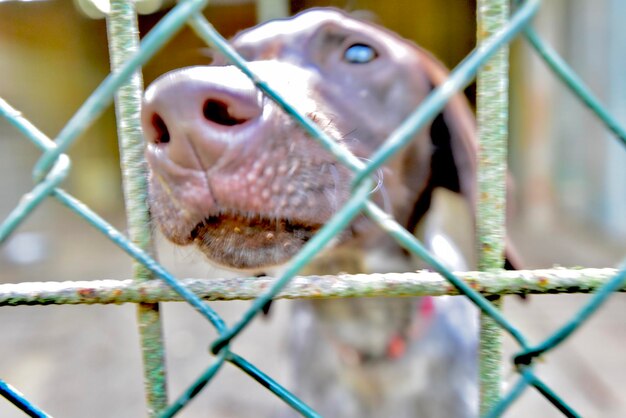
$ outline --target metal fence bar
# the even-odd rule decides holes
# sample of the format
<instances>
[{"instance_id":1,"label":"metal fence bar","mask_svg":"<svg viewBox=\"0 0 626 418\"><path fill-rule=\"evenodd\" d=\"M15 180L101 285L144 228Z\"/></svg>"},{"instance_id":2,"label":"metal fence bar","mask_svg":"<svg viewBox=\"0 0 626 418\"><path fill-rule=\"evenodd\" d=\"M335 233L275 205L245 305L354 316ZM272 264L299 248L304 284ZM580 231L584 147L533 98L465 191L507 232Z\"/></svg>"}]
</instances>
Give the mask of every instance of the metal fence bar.
<instances>
[{"instance_id":1,"label":"metal fence bar","mask_svg":"<svg viewBox=\"0 0 626 418\"><path fill-rule=\"evenodd\" d=\"M186 301L182 296L161 280L142 282L110 279L100 280L53 282L49 281L0 284L0 306L50 305L59 304L109 304L171 302ZM322 276L296 276L273 298L280 299L346 298L365 297L394 297L460 295L459 291L439 273L427 271L409 273L361 274L346 274ZM551 269L483 272L456 272L457 276L471 288L485 295L514 295L571 293L586 294L595 292L615 277L618 270L611 268L568 269L557 268ZM278 279L271 277L240 277L225 279L221 278L209 279L188 278L179 280L180 284L204 300L251 300L257 298L273 286ZM626 286L622 285L617 291L626 292Z\"/></svg>"},{"instance_id":2,"label":"metal fence bar","mask_svg":"<svg viewBox=\"0 0 626 418\"><path fill-rule=\"evenodd\" d=\"M45 152L33 170L37 186L28 193L0 226L0 242L6 238L46 196L53 196L89 222L145 267L135 266L135 280L61 283L28 283L0 285L0 306L72 303L149 303L149 309L140 308L143 324L155 324L155 329L143 334L146 363L150 409L153 416L165 407L165 383L160 325L154 303L163 300L186 300L208 319L221 335L211 345L218 358L161 416L173 416L211 380L226 361L238 367L274 393L304 416L317 417L317 413L253 365L230 351L228 344L271 299L278 297L317 297L407 296L427 294L463 294L479 307L487 320L483 321L481 375L482 400L481 411L491 417L500 416L528 385L532 386L566 416L580 416L533 373L532 360L564 341L590 317L614 291L625 291L626 267L617 273L614 269L550 270L507 272L491 270L502 266L505 175L507 45L519 31L524 30L529 41L551 68L623 142L626 132L606 111L572 71L527 25L539 6L540 0L518 1L519 7L508 22L508 2L504 0L478 0L478 46L391 136L367 166L326 135L310 120L299 114L248 69L245 62L198 12L207 2L199 0L181 1L144 39L137 54L131 53L137 46L135 17L130 0L114 0L114 14L109 18L114 71L96 90L62 130L54 144L5 102L0 99L0 113ZM189 18L192 26L202 38L222 52L288 113L342 162L356 173L355 192L350 200L292 261L287 271L280 279L246 278L223 280L177 280L151 257L144 194L137 201L129 200L130 241L82 203L58 188L69 170L69 159L62 154L109 103L119 87L128 85L117 94L126 98L117 100L120 137L125 143L122 154L126 196L145 192L144 174L140 167L142 143L137 118L141 81L136 68L150 58ZM477 226L482 256L479 267L486 272L452 273L428 252L419 241L373 203L366 201L370 185L370 175L442 109L449 98L467 84L487 59L491 59L479 74L478 115L481 150L479 165L479 205ZM442 275L427 272L400 274L293 277L296 273L338 231L363 208L366 214L408 250L421 257ZM524 336L485 296L515 293L591 292L598 289L598 293L565 325L536 346L529 346ZM518 341L522 350L513 358L521 377L510 391L499 401L501 328ZM234 299L257 298L249 311L231 328L202 299ZM20 394L0 380L0 395L18 403L29 414L30 403L21 401ZM151 273L163 279L165 283L147 280ZM132 176L140 182L130 182Z\"/></svg>"},{"instance_id":3,"label":"metal fence bar","mask_svg":"<svg viewBox=\"0 0 626 418\"><path fill-rule=\"evenodd\" d=\"M143 81L140 71L136 70L115 94L115 100L124 196L129 239L140 248L150 254L154 254L152 231L148 206L147 189L147 171L144 161L144 143L140 120L140 115L143 90ZM144 381L146 392L148 415L152 417L167 407L167 393L164 342L158 303L142 303L137 304L138 327L144 363ZM117 71L139 49L139 35L136 10L132 0L112 0L110 13L107 18L108 39L112 72ZM141 263L133 261L133 277L136 282L143 282L154 278L150 271Z\"/></svg>"},{"instance_id":4,"label":"metal fence bar","mask_svg":"<svg viewBox=\"0 0 626 418\"><path fill-rule=\"evenodd\" d=\"M500 48L477 74L477 135L479 143L477 161L477 214L476 218L477 246L479 251L478 268L482 271L502 269L504 265L506 192L508 121L508 45ZM501 327L492 316L482 312L480 316L479 367L480 397L480 414L484 415L499 402L502 382L501 371L503 355L502 341L503 335ZM509 17L509 0L477 0L477 47L480 49L484 41L507 25ZM502 299L492 299L493 306L501 308Z\"/></svg>"}]
</instances>

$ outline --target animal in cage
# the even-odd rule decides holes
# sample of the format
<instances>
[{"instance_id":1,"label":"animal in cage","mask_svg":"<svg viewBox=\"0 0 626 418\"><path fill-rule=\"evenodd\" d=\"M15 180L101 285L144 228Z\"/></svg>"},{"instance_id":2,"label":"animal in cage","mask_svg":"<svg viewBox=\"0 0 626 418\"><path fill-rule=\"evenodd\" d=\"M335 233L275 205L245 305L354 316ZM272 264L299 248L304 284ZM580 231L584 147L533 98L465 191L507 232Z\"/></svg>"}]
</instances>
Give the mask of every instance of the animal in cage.
<instances>
[{"instance_id":1,"label":"animal in cage","mask_svg":"<svg viewBox=\"0 0 626 418\"><path fill-rule=\"evenodd\" d=\"M163 75L146 90L141 118L147 144L151 213L165 236L175 244L196 246L213 264L256 273L287 263L350 197L353 174L239 70L217 55L212 65L184 68ZM301 301L296 304L291 337L295 393L325 417L472 417L477 415L477 311L462 297L423 297ZM242 32L231 43L248 62L253 72L334 140L364 162L447 75L447 70L428 52L385 29L333 9L313 9L286 20L273 21ZM458 94L445 106L444 110L376 173L378 184L369 198L395 218L453 270L466 271L476 267L474 213L476 143L474 118L465 98ZM428 266L409 254L365 215L359 215L306 269L308 273L322 274L414 271Z\"/></svg>"}]
</instances>

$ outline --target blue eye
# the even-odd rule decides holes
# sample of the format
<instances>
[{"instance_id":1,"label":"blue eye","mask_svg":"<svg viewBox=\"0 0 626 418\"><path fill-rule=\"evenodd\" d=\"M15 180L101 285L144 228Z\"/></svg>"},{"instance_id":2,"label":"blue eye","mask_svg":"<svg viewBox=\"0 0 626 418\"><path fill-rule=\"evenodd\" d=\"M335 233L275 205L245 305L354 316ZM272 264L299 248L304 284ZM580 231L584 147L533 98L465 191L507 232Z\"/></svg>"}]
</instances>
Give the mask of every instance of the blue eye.
<instances>
[{"instance_id":1,"label":"blue eye","mask_svg":"<svg viewBox=\"0 0 626 418\"><path fill-rule=\"evenodd\" d=\"M346 62L353 64L365 64L370 62L377 58L378 54L374 48L368 45L357 43L359 44L354 44L347 48L345 52L343 57Z\"/></svg>"}]
</instances>

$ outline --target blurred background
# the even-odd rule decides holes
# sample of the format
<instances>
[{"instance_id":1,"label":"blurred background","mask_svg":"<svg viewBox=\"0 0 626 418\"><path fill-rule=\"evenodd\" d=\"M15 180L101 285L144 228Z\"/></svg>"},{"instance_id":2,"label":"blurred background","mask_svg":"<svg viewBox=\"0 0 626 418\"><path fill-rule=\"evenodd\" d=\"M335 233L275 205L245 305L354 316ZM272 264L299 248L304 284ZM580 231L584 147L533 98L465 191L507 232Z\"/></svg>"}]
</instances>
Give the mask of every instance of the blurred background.
<instances>
[{"instance_id":1,"label":"blurred background","mask_svg":"<svg viewBox=\"0 0 626 418\"><path fill-rule=\"evenodd\" d=\"M511 113L510 164L515 180L514 214L509 228L528 269L555 266L614 267L626 253L626 150L545 67L524 42L518 40L511 45ZM135 306L6 307L0 309L0 377L21 390L28 398L55 417L145 417L140 354L135 322ZM50 137L54 137L109 71L105 24L97 10L83 0L16 1L0 0L0 96ZM227 38L257 22L294 13L309 7L330 5L361 13L434 52L448 67L453 68L475 45L475 1L458 0L372 1L220 1L213 1L204 13ZM0 283L130 278L130 259L70 211L51 200L44 203L0 250ZM626 3L619 0L554 0L544 3L535 23L540 34L560 52L623 125L626 119ZM594 318L538 366L540 376L585 417L626 417L626 401L621 393L626 367L622 346L626 341L626 298L617 293ZM63 187L123 231L125 227L114 114L112 108L69 150L74 168ZM170 397L176 397L211 362L207 347L215 335L210 326L184 303L169 303L163 307L167 348ZM217 379L179 416L184 417L277 417L286 406L238 370L226 366ZM289 302L277 302L268 320L258 320L235 343L236 350L280 382L288 385L285 335L289 332ZM41 153L4 120L0 120L0 220L6 216L32 187L31 168ZM527 303L507 297L504 311L535 343L552 332L589 298L585 295L533 296ZM206 46L186 28L144 68L145 85L169 69L208 62ZM190 250L172 247L159 238L159 258L178 277L214 277L226 274L209 266ZM562 416L531 389L504 416ZM167 2L155 1L149 6L163 9L139 17L142 36L167 12ZM249 304L245 301L213 304L232 323ZM0 397L0 416L11 418L24 415ZM515 381L513 372L505 365L507 383ZM473 102L474 88L469 86L466 93ZM507 353L513 353L516 347L508 340Z\"/></svg>"}]
</instances>

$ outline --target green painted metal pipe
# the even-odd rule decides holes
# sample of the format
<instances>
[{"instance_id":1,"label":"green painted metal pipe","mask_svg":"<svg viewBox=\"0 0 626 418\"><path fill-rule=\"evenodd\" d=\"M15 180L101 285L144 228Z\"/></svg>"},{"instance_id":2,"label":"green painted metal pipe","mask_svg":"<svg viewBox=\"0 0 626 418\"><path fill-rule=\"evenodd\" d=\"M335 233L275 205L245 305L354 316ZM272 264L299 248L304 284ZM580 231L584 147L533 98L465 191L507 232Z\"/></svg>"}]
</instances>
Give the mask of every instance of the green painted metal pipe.
<instances>
[{"instance_id":1,"label":"green painted metal pipe","mask_svg":"<svg viewBox=\"0 0 626 418\"><path fill-rule=\"evenodd\" d=\"M147 172L144 157L144 144L140 120L143 83L141 72L137 70L129 76L126 83L122 84L115 94L115 102L124 193L129 239L140 248L148 253L153 254L153 240L147 198ZM164 341L158 303L141 303L137 305L138 324L144 367L144 381L147 399L148 415L152 417L156 416L167 407L167 396ZM137 17L134 2L129 0L111 0L111 12L106 18L112 73L118 70L139 50L139 35ZM142 282L155 278L143 264L133 260L133 277L136 282Z\"/></svg>"},{"instance_id":2,"label":"green painted metal pipe","mask_svg":"<svg viewBox=\"0 0 626 418\"><path fill-rule=\"evenodd\" d=\"M508 45L500 48L477 74L477 119L479 148L477 170L478 188L476 225L479 254L478 266L481 271L488 271L502 268L504 264L505 221L508 124ZM482 312L480 318L479 371L480 395L480 414L484 415L498 403L501 391L502 343L503 331L492 316ZM477 45L480 50L483 42L507 25L509 17L509 0L477 0ZM494 305L499 308L502 302L494 300Z\"/></svg>"},{"instance_id":3,"label":"green painted metal pipe","mask_svg":"<svg viewBox=\"0 0 626 418\"><path fill-rule=\"evenodd\" d=\"M0 306L79 304L98 304L147 303L181 301L186 300L165 282L159 280L142 282L131 280L112 280L103 280L54 282L50 281L0 284ZM437 272L420 271L413 273L358 274L353 275L345 274L334 276L296 276L274 297L278 299L301 299L371 297L385 297L458 295L459 291ZM457 273L458 277L475 290L485 295L584 293L592 293L613 279L617 273L617 269L607 268L572 269L557 268L553 269ZM207 279L189 278L179 280L183 286L205 300L249 300L257 298L273 286L278 279L270 277L244 277ZM617 290L626 292L626 285Z\"/></svg>"}]
</instances>

